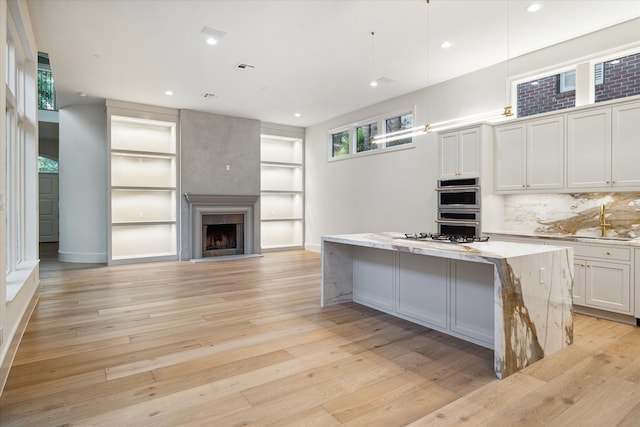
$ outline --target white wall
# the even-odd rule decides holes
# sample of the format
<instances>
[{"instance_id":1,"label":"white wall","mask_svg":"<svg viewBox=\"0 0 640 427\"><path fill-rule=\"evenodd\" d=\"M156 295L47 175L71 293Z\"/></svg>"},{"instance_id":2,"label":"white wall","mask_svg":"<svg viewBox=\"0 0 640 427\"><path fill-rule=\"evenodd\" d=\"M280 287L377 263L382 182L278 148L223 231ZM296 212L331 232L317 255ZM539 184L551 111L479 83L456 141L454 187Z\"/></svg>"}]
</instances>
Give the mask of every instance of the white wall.
<instances>
[{"instance_id":1,"label":"white wall","mask_svg":"<svg viewBox=\"0 0 640 427\"><path fill-rule=\"evenodd\" d=\"M60 110L59 115L60 124L59 133L59 186L60 190L59 215L60 232L59 251L59 260L67 262L102 263L107 262L107 156L107 117L104 105L75 105Z\"/></svg>"},{"instance_id":2,"label":"white wall","mask_svg":"<svg viewBox=\"0 0 640 427\"><path fill-rule=\"evenodd\" d=\"M416 148L383 154L378 154L328 162L328 131L337 127L415 105L416 111L414 126L442 121L495 110L506 106L509 99L506 69L506 64L500 64L461 77L365 108L308 128L306 132L306 192L305 199L306 213L305 248L318 251L321 235L334 234L385 231L414 232L435 232L436 199L434 190L438 176L437 134L416 137ZM511 60L509 66L511 76L540 71L581 59L600 52L611 51L640 41L640 20L636 19L623 24Z\"/></svg>"}]
</instances>

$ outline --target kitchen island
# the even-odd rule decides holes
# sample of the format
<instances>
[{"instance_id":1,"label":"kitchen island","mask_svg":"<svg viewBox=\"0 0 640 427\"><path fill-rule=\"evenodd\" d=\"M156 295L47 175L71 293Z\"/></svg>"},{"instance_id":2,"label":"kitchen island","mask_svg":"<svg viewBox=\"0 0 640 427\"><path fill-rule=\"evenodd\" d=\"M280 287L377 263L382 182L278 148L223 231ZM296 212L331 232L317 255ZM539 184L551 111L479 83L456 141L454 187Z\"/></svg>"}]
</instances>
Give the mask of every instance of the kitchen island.
<instances>
[{"instance_id":1,"label":"kitchen island","mask_svg":"<svg viewBox=\"0 0 640 427\"><path fill-rule=\"evenodd\" d=\"M572 299L573 271L573 248L491 241L459 244L426 240L409 240L400 232L322 236L322 267L321 306L353 301L494 350L494 367L497 378L503 378L571 344L573 340Z\"/></svg>"}]
</instances>

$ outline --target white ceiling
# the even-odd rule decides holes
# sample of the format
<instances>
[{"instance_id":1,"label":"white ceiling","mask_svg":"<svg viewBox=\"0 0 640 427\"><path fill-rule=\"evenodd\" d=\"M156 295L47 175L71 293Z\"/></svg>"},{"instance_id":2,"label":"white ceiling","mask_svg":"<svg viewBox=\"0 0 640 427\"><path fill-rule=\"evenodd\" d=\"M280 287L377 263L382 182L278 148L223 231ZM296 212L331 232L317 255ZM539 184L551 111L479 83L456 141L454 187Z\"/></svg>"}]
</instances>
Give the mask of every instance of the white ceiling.
<instances>
[{"instance_id":1,"label":"white ceiling","mask_svg":"<svg viewBox=\"0 0 640 427\"><path fill-rule=\"evenodd\" d=\"M640 0L614 1L545 0L539 12L529 13L525 8L535 0L431 0L429 4L424 0L198 0L27 0L39 51L49 53L60 106L84 103L106 98L231 115L290 125L306 126L494 64L532 51L640 16ZM225 31L226 35L220 44L210 47L201 31L206 26ZM372 77L393 80L374 88L368 86ZM251 70L237 70L239 62L256 66ZM454 45L445 51L438 46L446 39ZM164 95L170 89L174 96ZM210 92L216 97L203 97Z\"/></svg>"}]
</instances>

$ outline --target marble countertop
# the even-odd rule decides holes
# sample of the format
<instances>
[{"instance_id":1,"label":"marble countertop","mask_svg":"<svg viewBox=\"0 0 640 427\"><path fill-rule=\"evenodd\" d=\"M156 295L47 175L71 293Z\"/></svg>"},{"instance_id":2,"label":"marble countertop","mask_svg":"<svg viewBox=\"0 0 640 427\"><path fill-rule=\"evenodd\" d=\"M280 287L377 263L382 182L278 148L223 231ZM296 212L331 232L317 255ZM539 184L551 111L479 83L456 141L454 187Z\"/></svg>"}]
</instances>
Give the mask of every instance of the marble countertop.
<instances>
[{"instance_id":1,"label":"marble countertop","mask_svg":"<svg viewBox=\"0 0 640 427\"><path fill-rule=\"evenodd\" d=\"M560 248L551 245L514 243L510 242L494 241L467 243L454 243L429 240L416 240L406 239L404 233L394 232L382 232L378 233L370 233L323 236L321 240L374 248L407 252L418 254L464 260L481 258L487 260L499 260L554 251Z\"/></svg>"},{"instance_id":2,"label":"marble countertop","mask_svg":"<svg viewBox=\"0 0 640 427\"><path fill-rule=\"evenodd\" d=\"M621 246L640 247L640 238L630 239L624 238L591 236L573 235L565 234L543 233L531 233L515 231L500 231L496 232L486 232L482 235L497 236L506 236L532 238L585 243L591 243L611 245Z\"/></svg>"}]
</instances>

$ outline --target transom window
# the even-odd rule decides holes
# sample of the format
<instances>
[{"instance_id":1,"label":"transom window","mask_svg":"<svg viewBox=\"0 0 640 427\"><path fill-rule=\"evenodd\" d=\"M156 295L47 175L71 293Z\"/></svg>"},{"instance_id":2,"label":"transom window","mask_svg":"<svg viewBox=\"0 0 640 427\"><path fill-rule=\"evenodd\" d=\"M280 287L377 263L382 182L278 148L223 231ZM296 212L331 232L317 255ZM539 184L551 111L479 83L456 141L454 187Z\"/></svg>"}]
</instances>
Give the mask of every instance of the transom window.
<instances>
[{"instance_id":1,"label":"transom window","mask_svg":"<svg viewBox=\"0 0 640 427\"><path fill-rule=\"evenodd\" d=\"M375 138L392 133L413 128L413 120L414 114L412 110L407 109L403 111L391 113L381 116L348 125L335 129L329 131L330 149L330 159L349 157L374 152L382 152L400 146L413 144L413 137L408 137L399 139L389 138Z\"/></svg>"},{"instance_id":2,"label":"transom window","mask_svg":"<svg viewBox=\"0 0 640 427\"><path fill-rule=\"evenodd\" d=\"M522 117L569 108L576 106L576 91L586 91L576 85L578 63L575 68L548 74L540 77L525 79L515 82L517 101L517 116ZM636 51L613 58L595 58L587 63L580 64L583 67L589 64L593 71L591 77L591 86L594 94L588 96L595 103L632 96L640 95L640 52Z\"/></svg>"}]
</instances>

